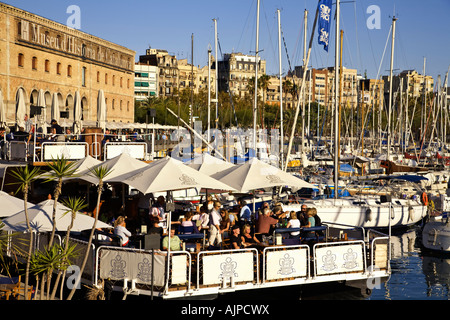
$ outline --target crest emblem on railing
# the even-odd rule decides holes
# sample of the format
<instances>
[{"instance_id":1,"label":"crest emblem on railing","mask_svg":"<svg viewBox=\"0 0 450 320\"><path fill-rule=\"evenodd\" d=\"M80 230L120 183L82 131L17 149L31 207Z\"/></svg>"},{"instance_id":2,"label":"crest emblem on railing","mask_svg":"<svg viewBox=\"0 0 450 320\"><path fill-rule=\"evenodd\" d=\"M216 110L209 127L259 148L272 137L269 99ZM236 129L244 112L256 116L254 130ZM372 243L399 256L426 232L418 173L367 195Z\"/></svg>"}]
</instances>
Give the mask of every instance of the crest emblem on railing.
<instances>
[{"instance_id":1,"label":"crest emblem on railing","mask_svg":"<svg viewBox=\"0 0 450 320\"><path fill-rule=\"evenodd\" d=\"M336 255L331 252L331 250L328 250L324 256L322 257L323 267L322 265L322 270L327 271L331 271L337 268L337 266L335 262L336 260Z\"/></svg>"},{"instance_id":2,"label":"crest emblem on railing","mask_svg":"<svg viewBox=\"0 0 450 320\"><path fill-rule=\"evenodd\" d=\"M294 262L294 258L292 257L287 253L286 253L283 258L281 258L279 262L280 266L280 268L278 272L278 274L285 275L289 275L293 273L295 273L295 269L293 268Z\"/></svg>"},{"instance_id":3,"label":"crest emblem on railing","mask_svg":"<svg viewBox=\"0 0 450 320\"><path fill-rule=\"evenodd\" d=\"M224 262L220 264L220 268L222 271L222 272L219 277L221 279L234 277L238 277L238 274L235 272L237 267L237 262L232 260L231 257L228 257Z\"/></svg>"},{"instance_id":4,"label":"crest emblem on railing","mask_svg":"<svg viewBox=\"0 0 450 320\"><path fill-rule=\"evenodd\" d=\"M144 282L150 282L151 280L151 265L148 259L146 258L145 257L142 263L141 261L138 265L138 268L139 272L137 276L138 279L143 281Z\"/></svg>"},{"instance_id":5,"label":"crest emblem on railing","mask_svg":"<svg viewBox=\"0 0 450 320\"><path fill-rule=\"evenodd\" d=\"M353 269L359 266L356 260L357 258L357 253L355 253L350 247L347 252L347 253L344 254L343 257L345 261L343 267L347 269Z\"/></svg>"},{"instance_id":6,"label":"crest emblem on railing","mask_svg":"<svg viewBox=\"0 0 450 320\"><path fill-rule=\"evenodd\" d=\"M126 261L122 260L122 257L119 255L117 255L114 260L111 260L111 265L112 269L110 272L110 273L113 278L120 279L125 278L126 274L125 269L126 265Z\"/></svg>"}]
</instances>

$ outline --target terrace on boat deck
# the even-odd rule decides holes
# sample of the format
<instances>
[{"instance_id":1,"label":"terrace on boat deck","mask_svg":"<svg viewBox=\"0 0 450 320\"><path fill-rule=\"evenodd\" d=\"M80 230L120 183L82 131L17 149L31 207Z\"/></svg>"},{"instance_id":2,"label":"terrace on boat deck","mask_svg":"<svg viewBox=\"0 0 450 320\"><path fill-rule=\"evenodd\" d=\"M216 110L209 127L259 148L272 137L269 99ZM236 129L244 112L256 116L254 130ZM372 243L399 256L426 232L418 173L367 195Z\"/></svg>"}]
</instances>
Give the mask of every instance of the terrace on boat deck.
<instances>
[{"instance_id":1,"label":"terrace on boat deck","mask_svg":"<svg viewBox=\"0 0 450 320\"><path fill-rule=\"evenodd\" d=\"M166 299L204 297L212 295L226 294L244 290L251 290L342 281L372 281L386 278L390 275L389 255L388 251L389 237L376 231L359 228L345 229L325 226L303 231L322 231L323 235L295 241L289 241L287 234L297 229L276 229L263 247L258 248L211 250L202 250L203 235L184 238L186 243L194 242L193 246L186 244L186 250L169 252L147 248L127 248L103 245L94 241L86 269L81 281L90 285L106 281L117 291L135 295L146 295ZM78 239L70 238L71 242L76 243L78 249L86 249L87 242ZM41 247L48 237L39 233L35 243ZM14 236L11 244L25 245L19 240L27 235ZM81 265L84 255L74 260L73 265Z\"/></svg>"}]
</instances>

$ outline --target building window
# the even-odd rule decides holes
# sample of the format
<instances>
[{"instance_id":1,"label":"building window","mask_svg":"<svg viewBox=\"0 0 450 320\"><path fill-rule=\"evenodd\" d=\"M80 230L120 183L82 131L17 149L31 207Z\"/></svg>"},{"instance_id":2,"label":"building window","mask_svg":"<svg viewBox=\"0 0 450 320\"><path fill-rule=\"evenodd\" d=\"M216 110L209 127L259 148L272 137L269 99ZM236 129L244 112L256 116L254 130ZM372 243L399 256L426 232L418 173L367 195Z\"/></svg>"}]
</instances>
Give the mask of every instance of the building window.
<instances>
[{"instance_id":1,"label":"building window","mask_svg":"<svg viewBox=\"0 0 450 320\"><path fill-rule=\"evenodd\" d=\"M112 78L112 85L115 86L115 75L113 75Z\"/></svg>"},{"instance_id":2,"label":"building window","mask_svg":"<svg viewBox=\"0 0 450 320\"><path fill-rule=\"evenodd\" d=\"M83 67L82 70L82 86L85 87L86 85L86 67Z\"/></svg>"},{"instance_id":3,"label":"building window","mask_svg":"<svg viewBox=\"0 0 450 320\"><path fill-rule=\"evenodd\" d=\"M70 65L68 65L67 70L67 75L68 77L72 77L72 66Z\"/></svg>"},{"instance_id":4,"label":"building window","mask_svg":"<svg viewBox=\"0 0 450 320\"><path fill-rule=\"evenodd\" d=\"M131 111L129 109L130 102L128 101L127 101L127 111Z\"/></svg>"},{"instance_id":5,"label":"building window","mask_svg":"<svg viewBox=\"0 0 450 320\"><path fill-rule=\"evenodd\" d=\"M121 76L120 81L120 88L124 87L123 86L123 79Z\"/></svg>"},{"instance_id":6,"label":"building window","mask_svg":"<svg viewBox=\"0 0 450 320\"><path fill-rule=\"evenodd\" d=\"M61 75L61 63L58 62L57 64L56 73L59 75Z\"/></svg>"},{"instance_id":7,"label":"building window","mask_svg":"<svg viewBox=\"0 0 450 320\"><path fill-rule=\"evenodd\" d=\"M32 68L33 70L37 70L37 57L33 57L32 60Z\"/></svg>"},{"instance_id":8,"label":"building window","mask_svg":"<svg viewBox=\"0 0 450 320\"><path fill-rule=\"evenodd\" d=\"M127 87L129 90L130 86L130 79L127 79Z\"/></svg>"},{"instance_id":9,"label":"building window","mask_svg":"<svg viewBox=\"0 0 450 320\"><path fill-rule=\"evenodd\" d=\"M120 102L120 111L122 111L122 99Z\"/></svg>"},{"instance_id":10,"label":"building window","mask_svg":"<svg viewBox=\"0 0 450 320\"><path fill-rule=\"evenodd\" d=\"M108 84L108 75L109 74L105 73L105 84Z\"/></svg>"},{"instance_id":11,"label":"building window","mask_svg":"<svg viewBox=\"0 0 450 320\"><path fill-rule=\"evenodd\" d=\"M101 72L97 71L97 83L101 82L100 81L100 73Z\"/></svg>"},{"instance_id":12,"label":"building window","mask_svg":"<svg viewBox=\"0 0 450 320\"><path fill-rule=\"evenodd\" d=\"M116 109L115 108L115 99L113 99L112 102L112 110Z\"/></svg>"},{"instance_id":13,"label":"building window","mask_svg":"<svg viewBox=\"0 0 450 320\"><path fill-rule=\"evenodd\" d=\"M23 67L24 65L24 55L21 53L19 53L18 58L18 65L19 67Z\"/></svg>"},{"instance_id":14,"label":"building window","mask_svg":"<svg viewBox=\"0 0 450 320\"><path fill-rule=\"evenodd\" d=\"M45 60L44 66L45 70L45 72L48 72L46 73L50 72L50 62L49 60Z\"/></svg>"}]
</instances>

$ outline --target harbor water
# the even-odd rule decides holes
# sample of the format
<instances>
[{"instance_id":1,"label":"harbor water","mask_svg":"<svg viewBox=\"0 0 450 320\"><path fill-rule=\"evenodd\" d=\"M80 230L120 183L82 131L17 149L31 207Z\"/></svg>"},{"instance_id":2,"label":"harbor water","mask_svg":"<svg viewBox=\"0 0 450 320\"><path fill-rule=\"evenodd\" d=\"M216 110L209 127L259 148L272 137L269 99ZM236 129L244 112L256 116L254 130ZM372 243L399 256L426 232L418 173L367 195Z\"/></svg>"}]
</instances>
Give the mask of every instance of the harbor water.
<instances>
[{"instance_id":1,"label":"harbor water","mask_svg":"<svg viewBox=\"0 0 450 320\"><path fill-rule=\"evenodd\" d=\"M450 254L445 254L433 252L424 249L421 245L421 228L418 226L406 231L393 231L392 236L391 250L392 254L391 263L391 268L392 272L390 278L386 281L380 284L375 284L375 288L369 290L363 285L357 288L349 287L331 292L327 289L321 288L313 293L303 294L300 299L307 300L359 300L382 301L409 301L413 300L418 301L442 301L450 299ZM322 292L329 291L325 294Z\"/></svg>"},{"instance_id":2,"label":"harbor water","mask_svg":"<svg viewBox=\"0 0 450 320\"><path fill-rule=\"evenodd\" d=\"M450 296L449 288L450 284L450 255L446 255L425 250L421 245L421 227L417 227L401 233L394 233L392 239L392 256L391 265L392 273L390 279L385 283L381 284L380 289L373 289L371 295L366 299L371 300L449 300Z\"/></svg>"}]
</instances>

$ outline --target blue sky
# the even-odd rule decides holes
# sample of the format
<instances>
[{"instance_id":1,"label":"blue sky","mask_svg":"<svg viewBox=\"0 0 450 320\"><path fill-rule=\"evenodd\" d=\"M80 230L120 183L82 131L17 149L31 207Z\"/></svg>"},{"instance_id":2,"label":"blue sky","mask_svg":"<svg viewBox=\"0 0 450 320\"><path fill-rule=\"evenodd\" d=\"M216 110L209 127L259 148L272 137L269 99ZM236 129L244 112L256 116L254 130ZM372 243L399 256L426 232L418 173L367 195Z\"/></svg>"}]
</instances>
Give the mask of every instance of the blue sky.
<instances>
[{"instance_id":1,"label":"blue sky","mask_svg":"<svg viewBox=\"0 0 450 320\"><path fill-rule=\"evenodd\" d=\"M124 46L136 51L136 59L149 47L166 50L177 55L178 59L187 58L191 61L191 35L194 34L194 64L203 66L207 64L207 47L211 45L214 53L214 27L212 19L217 19L220 45L223 53L240 52L254 55L256 31L256 0L193 0L189 1L175 0L168 1L154 0L105 1L101 0L4 0L8 4L65 24L70 15L66 12L69 5L78 5L81 10L81 30ZM357 0L352 2L343 0L341 6L341 27L344 31L344 66L357 69L362 76L366 71L369 77L375 78L381 69L381 75L388 74L390 54L390 41L387 46L384 58L383 54L389 34L393 15L398 18L397 25L394 67L397 72L407 69L415 69L422 73L424 58L426 58L426 73L436 78L440 74L444 78L450 64L450 20L447 16L450 11L450 0ZM305 9L309 11L308 27L308 42L318 0L261 0L260 23L260 54L267 62L267 73L272 74L278 73L278 39L276 10L281 9L281 22L287 50L283 46L283 71L289 71L287 55L292 66L301 65L303 53L303 14ZM310 63L315 68L325 67L334 65L334 40L331 41L328 54L317 43L316 33ZM372 14L365 11L372 5L380 7L380 28L369 30L365 24Z\"/></svg>"}]
</instances>

